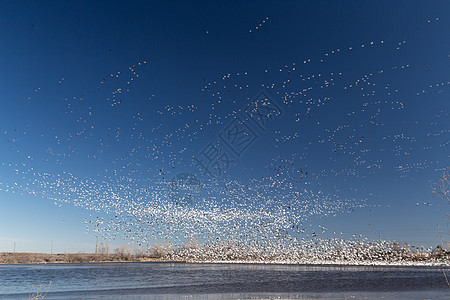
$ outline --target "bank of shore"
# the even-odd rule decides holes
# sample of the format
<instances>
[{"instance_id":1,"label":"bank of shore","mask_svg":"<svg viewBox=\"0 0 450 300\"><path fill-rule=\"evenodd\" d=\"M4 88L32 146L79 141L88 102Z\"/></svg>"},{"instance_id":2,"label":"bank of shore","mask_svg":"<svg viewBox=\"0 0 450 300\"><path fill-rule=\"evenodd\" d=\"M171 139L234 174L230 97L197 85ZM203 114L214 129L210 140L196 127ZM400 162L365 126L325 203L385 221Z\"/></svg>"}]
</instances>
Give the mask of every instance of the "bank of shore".
<instances>
[{"instance_id":1,"label":"bank of shore","mask_svg":"<svg viewBox=\"0 0 450 300\"><path fill-rule=\"evenodd\" d=\"M8 252L0 252L0 264L32 264L55 263L89 263L112 262L165 262L169 260L154 257L147 255L131 255L109 254L76 253L53 254L43 253L34 253L20 252L16 253Z\"/></svg>"},{"instance_id":2,"label":"bank of shore","mask_svg":"<svg viewBox=\"0 0 450 300\"><path fill-rule=\"evenodd\" d=\"M178 262L201 263L249 264L287 264L296 265L300 264L309 265L334 265L387 266L433 266L450 267L450 259L446 257L437 258L429 257L423 257L410 259L382 260L356 260L352 259L344 260L331 260L307 258L300 260L254 260L224 260L210 259L204 260L188 259L188 260L168 258L166 257L160 258L148 255L131 255L109 254L100 254L84 253L68 254L28 253L24 252L20 253L4 252L0 252L0 264L36 264L59 263L98 263L121 262Z\"/></svg>"}]
</instances>

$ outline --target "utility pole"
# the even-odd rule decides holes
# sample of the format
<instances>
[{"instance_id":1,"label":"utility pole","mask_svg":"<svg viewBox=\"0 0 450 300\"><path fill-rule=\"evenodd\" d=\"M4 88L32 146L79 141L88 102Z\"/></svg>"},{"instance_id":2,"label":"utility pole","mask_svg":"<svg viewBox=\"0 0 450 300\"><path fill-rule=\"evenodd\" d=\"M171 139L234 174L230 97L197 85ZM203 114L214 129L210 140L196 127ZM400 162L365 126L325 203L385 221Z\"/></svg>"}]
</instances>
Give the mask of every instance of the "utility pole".
<instances>
[{"instance_id":1,"label":"utility pole","mask_svg":"<svg viewBox=\"0 0 450 300\"><path fill-rule=\"evenodd\" d=\"M95 255L97 255L98 251L98 236L96 236L96 242Z\"/></svg>"},{"instance_id":2,"label":"utility pole","mask_svg":"<svg viewBox=\"0 0 450 300\"><path fill-rule=\"evenodd\" d=\"M379 243L381 246L381 230L379 226Z\"/></svg>"},{"instance_id":3,"label":"utility pole","mask_svg":"<svg viewBox=\"0 0 450 300\"><path fill-rule=\"evenodd\" d=\"M51 255L53 255L53 239L51 242Z\"/></svg>"},{"instance_id":4,"label":"utility pole","mask_svg":"<svg viewBox=\"0 0 450 300\"><path fill-rule=\"evenodd\" d=\"M14 254L16 251L16 242L14 242Z\"/></svg>"}]
</instances>

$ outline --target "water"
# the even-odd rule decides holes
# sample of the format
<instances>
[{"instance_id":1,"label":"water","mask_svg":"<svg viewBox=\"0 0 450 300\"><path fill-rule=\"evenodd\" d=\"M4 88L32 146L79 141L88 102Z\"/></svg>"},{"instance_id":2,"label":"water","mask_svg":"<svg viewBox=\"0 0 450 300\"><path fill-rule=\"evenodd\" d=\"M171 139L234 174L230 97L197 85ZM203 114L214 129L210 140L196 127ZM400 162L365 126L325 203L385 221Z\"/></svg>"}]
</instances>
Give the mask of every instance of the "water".
<instances>
[{"instance_id":1,"label":"water","mask_svg":"<svg viewBox=\"0 0 450 300\"><path fill-rule=\"evenodd\" d=\"M230 299L313 298L339 299L352 297L370 299L450 299L450 292L440 267L398 267L330 266L276 265L238 264L196 264L174 263L103 263L93 264L0 265L0 299L26 299L29 295L32 285L35 291L42 284L41 291L46 291L48 284L52 282L45 299Z\"/></svg>"}]
</instances>

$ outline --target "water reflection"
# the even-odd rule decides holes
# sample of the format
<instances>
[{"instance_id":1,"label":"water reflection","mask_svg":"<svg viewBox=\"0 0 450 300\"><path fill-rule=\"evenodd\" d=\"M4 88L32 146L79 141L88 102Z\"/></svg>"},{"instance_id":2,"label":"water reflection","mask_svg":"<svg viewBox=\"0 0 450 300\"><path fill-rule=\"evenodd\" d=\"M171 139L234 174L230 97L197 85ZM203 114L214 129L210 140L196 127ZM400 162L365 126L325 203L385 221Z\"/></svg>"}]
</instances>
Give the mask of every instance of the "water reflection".
<instances>
[{"instance_id":1,"label":"water reflection","mask_svg":"<svg viewBox=\"0 0 450 300\"><path fill-rule=\"evenodd\" d=\"M443 295L448 291L441 269L433 267L325 266L287 265L231 264L143 263L104 263L75 265L64 264L42 265L8 265L0 266L0 299L9 299L26 298L32 286L47 285L51 280L52 284L48 292L48 299L235 299L266 299L282 297L290 299L300 299L314 297L338 299L355 296L369 299L382 297L395 298L398 294L415 296L432 294L436 296Z\"/></svg>"}]
</instances>

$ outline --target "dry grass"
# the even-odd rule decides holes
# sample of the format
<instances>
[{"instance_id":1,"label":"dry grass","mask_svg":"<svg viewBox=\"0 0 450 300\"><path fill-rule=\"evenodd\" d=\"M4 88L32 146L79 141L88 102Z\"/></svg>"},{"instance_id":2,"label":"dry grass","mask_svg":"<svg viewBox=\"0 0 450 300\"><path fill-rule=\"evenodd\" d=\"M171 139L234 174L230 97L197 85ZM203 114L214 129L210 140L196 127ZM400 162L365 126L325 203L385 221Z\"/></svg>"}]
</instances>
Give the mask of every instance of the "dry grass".
<instances>
[{"instance_id":1,"label":"dry grass","mask_svg":"<svg viewBox=\"0 0 450 300\"><path fill-rule=\"evenodd\" d=\"M35 300L44 299L47 294L48 291L50 287L52 282L50 282L46 289L45 293L41 292L42 286L42 284L40 285L38 290L35 292L33 292L34 286L32 286L31 290L27 299L30 300Z\"/></svg>"},{"instance_id":2,"label":"dry grass","mask_svg":"<svg viewBox=\"0 0 450 300\"><path fill-rule=\"evenodd\" d=\"M162 259L151 255L146 255L138 254L140 255L129 254L125 255L121 254L91 254L87 253L67 254L58 254L34 253L22 253L0 252L0 264L15 264L58 263L84 263L107 262L139 262L158 261L162 261Z\"/></svg>"}]
</instances>

